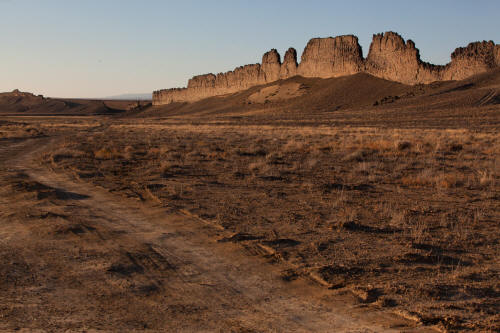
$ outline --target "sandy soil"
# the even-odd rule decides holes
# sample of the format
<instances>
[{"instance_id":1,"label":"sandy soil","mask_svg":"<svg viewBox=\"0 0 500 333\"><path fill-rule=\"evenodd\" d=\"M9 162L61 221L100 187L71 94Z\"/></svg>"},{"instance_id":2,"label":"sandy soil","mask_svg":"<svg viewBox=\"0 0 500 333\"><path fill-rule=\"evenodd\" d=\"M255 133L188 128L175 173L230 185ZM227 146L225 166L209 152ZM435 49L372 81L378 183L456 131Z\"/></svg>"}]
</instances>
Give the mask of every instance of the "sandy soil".
<instances>
[{"instance_id":1,"label":"sandy soil","mask_svg":"<svg viewBox=\"0 0 500 333\"><path fill-rule=\"evenodd\" d=\"M254 331L341 332L411 332L415 324L384 311L366 307L350 295L334 293L319 287L307 279L284 281L281 273L287 266L255 254L266 255L265 251L256 247L253 253L230 242L216 242L226 236L221 229L175 210L169 210L111 193L100 187L75 180L34 163L37 154L53 149L52 145L61 139L36 138L24 140L3 141L0 151L1 189L0 242L2 282L0 286L2 330L62 330L81 331L94 329L118 331L131 330L170 331L223 331L246 332Z\"/></svg>"}]
</instances>

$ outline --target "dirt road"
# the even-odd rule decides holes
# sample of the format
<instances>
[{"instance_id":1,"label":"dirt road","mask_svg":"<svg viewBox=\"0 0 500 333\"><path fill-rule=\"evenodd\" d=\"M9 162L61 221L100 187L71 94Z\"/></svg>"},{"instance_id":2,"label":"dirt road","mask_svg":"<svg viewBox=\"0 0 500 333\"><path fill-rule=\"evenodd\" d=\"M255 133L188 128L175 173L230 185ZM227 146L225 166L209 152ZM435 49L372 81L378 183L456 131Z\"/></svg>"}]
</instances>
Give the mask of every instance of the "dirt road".
<instances>
[{"instance_id":1,"label":"dirt road","mask_svg":"<svg viewBox=\"0 0 500 333\"><path fill-rule=\"evenodd\" d=\"M350 295L338 295L303 278L283 280L284 264L256 255L231 242L218 242L224 235L220 229L178 212L128 198L89 184L75 181L67 175L59 174L37 165L35 157L49 148L54 139L43 138L23 141L2 141L0 149L0 330L85 331L99 330L112 331L134 331L138 330L185 332L199 331L268 332L396 332L425 331L409 321L364 305Z\"/></svg>"}]
</instances>

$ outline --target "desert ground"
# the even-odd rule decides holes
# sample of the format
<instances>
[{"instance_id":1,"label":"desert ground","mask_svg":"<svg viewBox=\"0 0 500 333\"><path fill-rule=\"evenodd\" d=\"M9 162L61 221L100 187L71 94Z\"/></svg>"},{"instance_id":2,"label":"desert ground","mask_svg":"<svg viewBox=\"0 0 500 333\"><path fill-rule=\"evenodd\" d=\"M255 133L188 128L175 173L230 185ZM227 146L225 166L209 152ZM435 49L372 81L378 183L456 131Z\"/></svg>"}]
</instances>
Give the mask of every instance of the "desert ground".
<instances>
[{"instance_id":1,"label":"desert ground","mask_svg":"<svg viewBox=\"0 0 500 333\"><path fill-rule=\"evenodd\" d=\"M146 103L39 99L35 96L0 96L0 331L103 331L338 332L498 332L500 328L500 208L500 71L462 81L409 86L361 74L335 79L307 79L298 77L203 101L154 107Z\"/></svg>"}]
</instances>

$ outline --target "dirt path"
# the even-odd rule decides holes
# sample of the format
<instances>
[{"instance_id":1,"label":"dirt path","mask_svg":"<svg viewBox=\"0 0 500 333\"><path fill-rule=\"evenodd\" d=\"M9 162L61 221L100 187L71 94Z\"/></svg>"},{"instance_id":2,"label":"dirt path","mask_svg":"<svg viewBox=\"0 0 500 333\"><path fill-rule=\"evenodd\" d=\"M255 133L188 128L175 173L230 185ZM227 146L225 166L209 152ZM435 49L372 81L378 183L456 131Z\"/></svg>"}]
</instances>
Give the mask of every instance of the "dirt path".
<instances>
[{"instance_id":1,"label":"dirt path","mask_svg":"<svg viewBox=\"0 0 500 333\"><path fill-rule=\"evenodd\" d=\"M302 278L286 282L282 277L283 265L258 256L253 256L238 245L219 242L221 231L194 218L125 198L89 184L74 181L69 177L38 166L34 162L36 154L50 147L50 139L36 139L23 142L3 144L0 148L0 178L2 189L0 196L0 249L3 280L0 286L0 330L10 331L14 329L58 331L63 330L77 331L92 330L122 331L141 330L159 331L308 332L422 332L423 328L412 328L413 323L355 302L351 295L337 295Z\"/></svg>"}]
</instances>

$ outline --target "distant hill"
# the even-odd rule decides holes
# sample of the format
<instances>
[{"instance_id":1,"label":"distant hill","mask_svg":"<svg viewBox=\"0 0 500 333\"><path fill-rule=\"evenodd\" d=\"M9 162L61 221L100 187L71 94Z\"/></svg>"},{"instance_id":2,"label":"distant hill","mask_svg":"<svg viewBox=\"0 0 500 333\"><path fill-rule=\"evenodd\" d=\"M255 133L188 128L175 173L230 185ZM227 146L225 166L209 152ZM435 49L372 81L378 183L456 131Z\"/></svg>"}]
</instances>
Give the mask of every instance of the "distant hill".
<instances>
[{"instance_id":1,"label":"distant hill","mask_svg":"<svg viewBox=\"0 0 500 333\"><path fill-rule=\"evenodd\" d=\"M41 95L37 95L27 92L22 92L17 89L11 92L0 93L0 115L12 114L41 115L106 115L125 112L136 106L138 100L128 101L118 99L110 100L82 99L47 98ZM147 104L145 101L140 104Z\"/></svg>"},{"instance_id":2,"label":"distant hill","mask_svg":"<svg viewBox=\"0 0 500 333\"><path fill-rule=\"evenodd\" d=\"M133 94L135 93L132 93L128 94L124 94L113 96L105 97L101 99L108 100L151 100L152 98L152 93L139 93Z\"/></svg>"}]
</instances>

